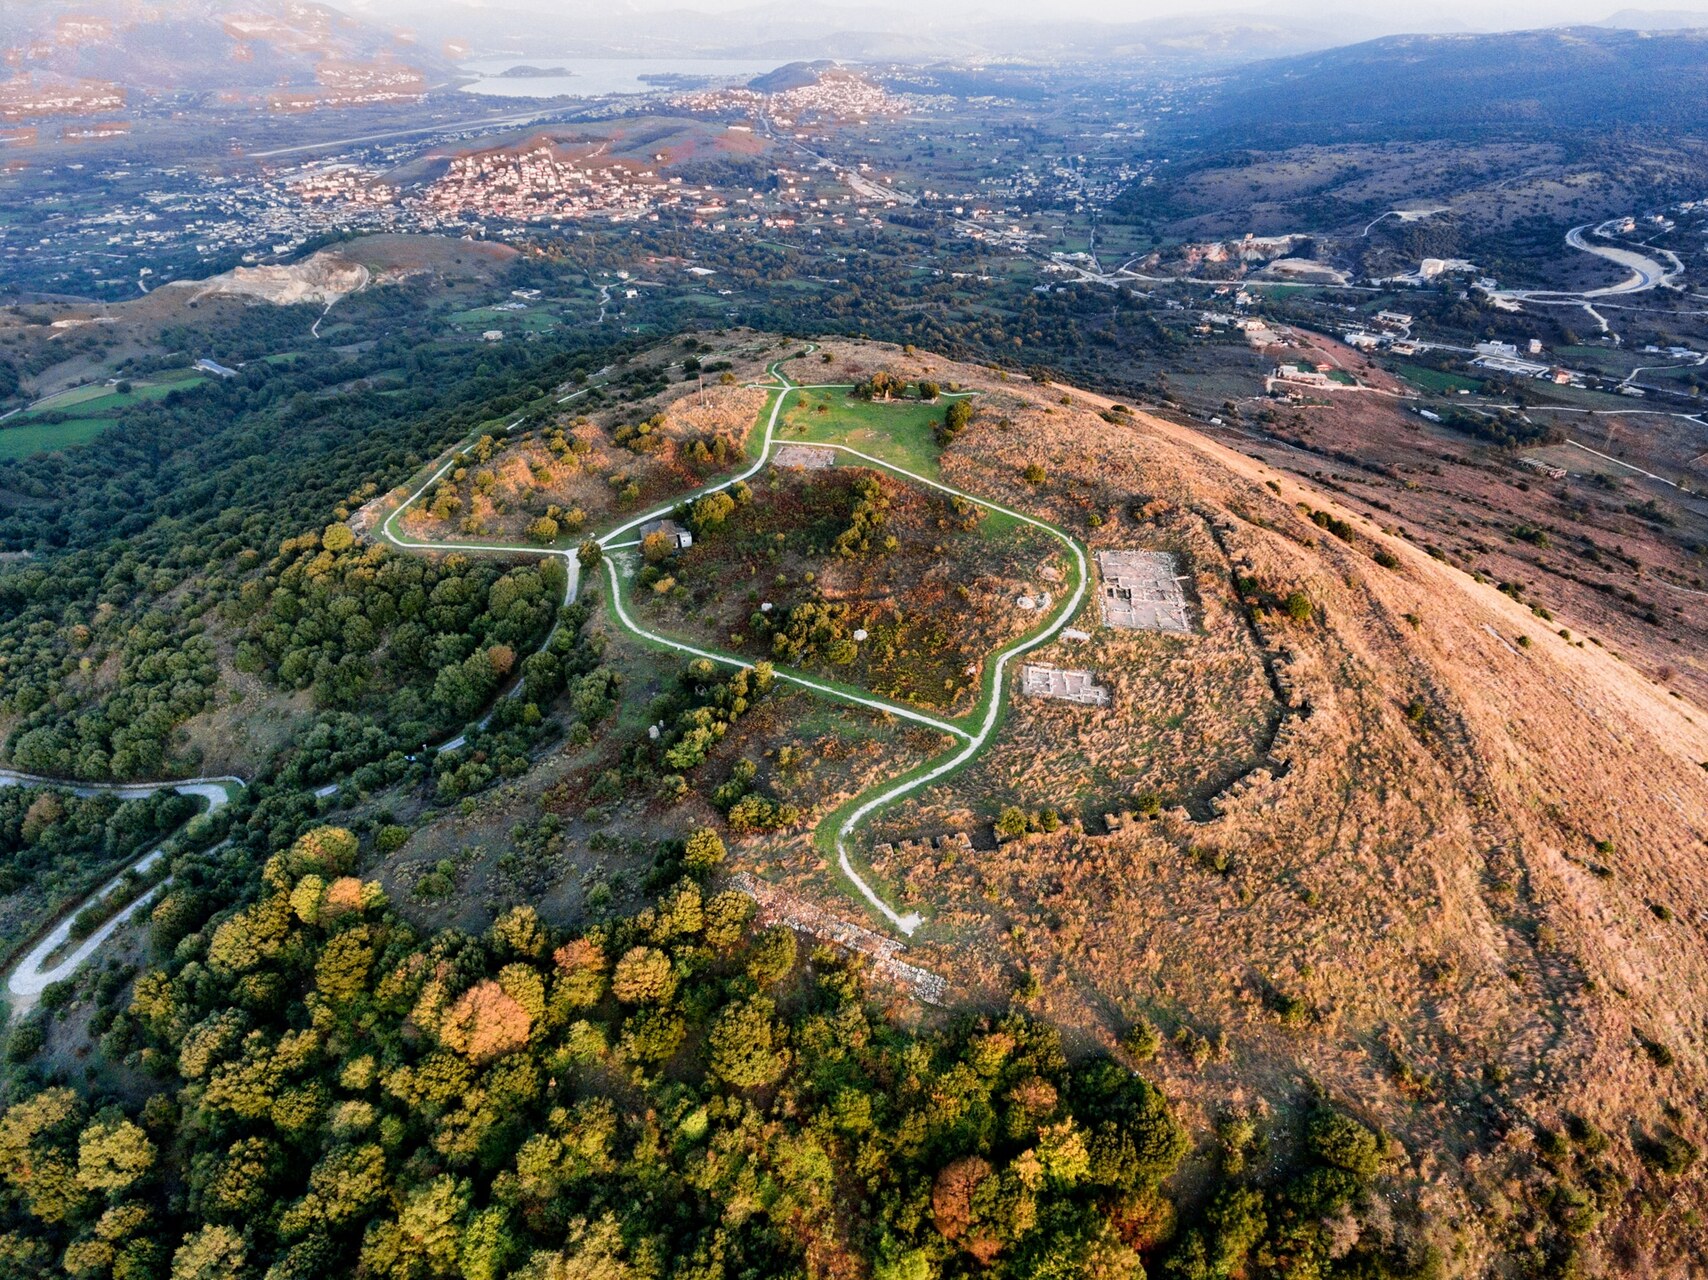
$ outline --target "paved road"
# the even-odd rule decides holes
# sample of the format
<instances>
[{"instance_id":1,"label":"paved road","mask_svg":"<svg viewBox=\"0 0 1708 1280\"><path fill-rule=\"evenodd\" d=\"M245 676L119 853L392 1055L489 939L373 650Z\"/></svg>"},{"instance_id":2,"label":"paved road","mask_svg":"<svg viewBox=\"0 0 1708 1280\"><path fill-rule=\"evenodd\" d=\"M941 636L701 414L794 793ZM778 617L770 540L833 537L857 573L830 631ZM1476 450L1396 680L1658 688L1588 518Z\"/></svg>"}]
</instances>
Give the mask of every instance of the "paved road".
<instances>
[{"instance_id":1,"label":"paved road","mask_svg":"<svg viewBox=\"0 0 1708 1280\"><path fill-rule=\"evenodd\" d=\"M136 861L69 912L20 960L7 977L6 992L15 1018L32 1009L47 986L69 977L103 946L111 935L171 882L170 875L116 913L55 964L45 968L48 958L68 942L76 915L117 888L129 873L145 874L164 857L164 847L157 847ZM167 790L208 800L208 813L213 813L230 801L232 789L243 787L243 780L233 777L199 778L153 784L127 784L65 783L8 769L0 769L0 786L41 785L59 786L81 796L109 794L125 799L139 799Z\"/></svg>"},{"instance_id":2,"label":"paved road","mask_svg":"<svg viewBox=\"0 0 1708 1280\"><path fill-rule=\"evenodd\" d=\"M1668 285L1685 270L1682 263L1671 251L1659 250L1661 254L1672 261L1670 267L1631 249L1589 242L1583 235L1592 229L1588 223L1569 230L1565 238L1568 247L1609 260L1627 269L1631 273L1625 280L1613 285L1582 291L1528 290L1499 290L1494 296L1519 300L1576 302L1647 291L1658 286ZM1605 234L1605 223L1595 229L1595 234Z\"/></svg>"}]
</instances>

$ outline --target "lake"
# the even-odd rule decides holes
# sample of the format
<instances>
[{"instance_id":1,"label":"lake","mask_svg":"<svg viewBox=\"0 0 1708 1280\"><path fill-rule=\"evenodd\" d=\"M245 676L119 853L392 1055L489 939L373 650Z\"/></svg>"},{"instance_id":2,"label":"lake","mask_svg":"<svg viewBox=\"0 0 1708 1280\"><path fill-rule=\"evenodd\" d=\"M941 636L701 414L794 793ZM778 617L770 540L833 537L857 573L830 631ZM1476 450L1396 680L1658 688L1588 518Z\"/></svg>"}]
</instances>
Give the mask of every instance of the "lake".
<instances>
[{"instance_id":1,"label":"lake","mask_svg":"<svg viewBox=\"0 0 1708 1280\"><path fill-rule=\"evenodd\" d=\"M712 85L740 84L779 66L777 61L721 59L636 59L557 57L542 53L510 57L476 59L462 65L462 71L482 78L463 87L463 91L484 96L542 98L561 96L586 97L671 91L700 85L663 85L645 82L643 76L683 76ZM525 65L547 69L562 68L571 74L534 77L505 77L501 73L513 67Z\"/></svg>"}]
</instances>

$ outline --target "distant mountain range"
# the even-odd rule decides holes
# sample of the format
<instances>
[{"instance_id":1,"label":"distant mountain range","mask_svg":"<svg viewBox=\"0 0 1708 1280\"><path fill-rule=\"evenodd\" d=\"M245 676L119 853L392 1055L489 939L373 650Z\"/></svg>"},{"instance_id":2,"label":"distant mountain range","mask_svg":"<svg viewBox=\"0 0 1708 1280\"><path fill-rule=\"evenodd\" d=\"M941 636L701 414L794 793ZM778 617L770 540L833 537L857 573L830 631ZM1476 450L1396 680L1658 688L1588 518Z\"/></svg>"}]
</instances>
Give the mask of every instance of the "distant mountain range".
<instances>
[{"instance_id":1,"label":"distant mountain range","mask_svg":"<svg viewBox=\"0 0 1708 1280\"><path fill-rule=\"evenodd\" d=\"M1302 141L1326 142L1420 136L1546 135L1650 127L1708 132L1708 31L1676 30L1660 34L1598 26L1482 35L1406 35L1256 64L1232 72L1206 109L1177 124L1206 142L1221 139L1226 145L1283 146Z\"/></svg>"},{"instance_id":2,"label":"distant mountain range","mask_svg":"<svg viewBox=\"0 0 1708 1280\"><path fill-rule=\"evenodd\" d=\"M719 57L919 62L945 59L1043 62L1058 60L1164 61L1174 63L1220 65L1325 47L1395 31L1396 21L1353 10L1217 12L1122 22L954 16L892 5L803 5L777 0L715 12L694 9L642 10L616 2L593 11L530 0L497 0L480 4L454 0L409 16L426 40L475 38L481 54L538 57L543 48L555 55L650 57ZM1442 22L1412 8L1406 20L1425 29L1442 29ZM370 11L390 13L392 0L379 0Z\"/></svg>"},{"instance_id":3,"label":"distant mountain range","mask_svg":"<svg viewBox=\"0 0 1708 1280\"><path fill-rule=\"evenodd\" d=\"M801 4L776 0L720 11L639 9L620 0L590 10L546 0L450 0L420 8L400 0L340 0L340 7L293 0L15 0L0 4L0 82L9 76L105 82L146 93L229 90L273 93L313 85L339 87L353 101L389 67L418 72L417 86L449 81L466 55L515 56L519 62L559 56L706 57L811 61L1040 65L1059 61L1221 72L1267 60L1231 80L1220 106L1234 119L1307 122L1340 130L1427 118L1532 120L1589 111L1616 118L1676 120L1698 112L1706 46L1678 33L1708 26L1708 12L1624 9L1589 27L1486 35L1457 34L1442 14L1408 7L1402 21L1437 34L1392 35L1397 19L1370 12L1276 8L1105 22L944 15L888 5Z\"/></svg>"},{"instance_id":4,"label":"distant mountain range","mask_svg":"<svg viewBox=\"0 0 1708 1280\"><path fill-rule=\"evenodd\" d=\"M1708 29L1708 12L1701 11L1624 9L1592 25L1600 27L1645 31L1669 31L1689 29Z\"/></svg>"},{"instance_id":5,"label":"distant mountain range","mask_svg":"<svg viewBox=\"0 0 1708 1280\"><path fill-rule=\"evenodd\" d=\"M423 48L401 33L368 23L328 6L296 0L170 0L144 5L125 0L28 0L0 5L0 79L7 75L106 82L147 93L231 90L271 91L333 82L363 68L409 68L434 81L452 76L454 68L440 50Z\"/></svg>"}]
</instances>

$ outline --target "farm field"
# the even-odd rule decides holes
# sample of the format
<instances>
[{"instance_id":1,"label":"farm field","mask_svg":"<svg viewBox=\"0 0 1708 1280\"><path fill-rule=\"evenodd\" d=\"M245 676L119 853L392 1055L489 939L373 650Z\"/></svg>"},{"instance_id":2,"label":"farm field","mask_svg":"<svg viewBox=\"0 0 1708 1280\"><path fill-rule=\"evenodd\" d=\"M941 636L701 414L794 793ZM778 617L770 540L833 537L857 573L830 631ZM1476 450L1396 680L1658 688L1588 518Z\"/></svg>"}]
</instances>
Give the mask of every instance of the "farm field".
<instances>
[{"instance_id":1,"label":"farm field","mask_svg":"<svg viewBox=\"0 0 1708 1280\"><path fill-rule=\"evenodd\" d=\"M1401 363L1396 366L1396 372L1408 382L1426 391L1434 393L1454 393L1462 390L1476 392L1482 390L1483 384L1480 380L1460 374L1409 364Z\"/></svg>"},{"instance_id":2,"label":"farm field","mask_svg":"<svg viewBox=\"0 0 1708 1280\"><path fill-rule=\"evenodd\" d=\"M0 459L12 459L86 443L113 426L122 410L141 403L162 399L173 392L205 384L206 376L185 370L156 375L149 381L137 380L125 391L104 382L75 388L44 399L0 425Z\"/></svg>"},{"instance_id":3,"label":"farm field","mask_svg":"<svg viewBox=\"0 0 1708 1280\"><path fill-rule=\"evenodd\" d=\"M97 438L115 424L111 418L74 418L68 420L48 423L14 419L12 423L0 424L0 459L14 459L82 444Z\"/></svg>"}]
</instances>

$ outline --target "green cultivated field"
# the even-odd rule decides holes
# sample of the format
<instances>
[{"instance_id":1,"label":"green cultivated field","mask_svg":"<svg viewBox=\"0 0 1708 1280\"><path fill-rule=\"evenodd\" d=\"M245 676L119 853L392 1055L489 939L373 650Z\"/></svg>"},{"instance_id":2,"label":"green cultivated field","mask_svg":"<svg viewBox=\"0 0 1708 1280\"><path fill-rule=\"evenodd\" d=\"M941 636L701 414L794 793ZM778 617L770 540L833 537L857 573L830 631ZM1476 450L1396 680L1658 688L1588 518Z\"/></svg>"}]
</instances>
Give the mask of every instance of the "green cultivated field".
<instances>
[{"instance_id":1,"label":"green cultivated field","mask_svg":"<svg viewBox=\"0 0 1708 1280\"><path fill-rule=\"evenodd\" d=\"M32 422L21 418L0 430L0 460L9 460L85 443L95 438L114 425L112 418L79 418L61 422L46 423Z\"/></svg>"},{"instance_id":2,"label":"green cultivated field","mask_svg":"<svg viewBox=\"0 0 1708 1280\"><path fill-rule=\"evenodd\" d=\"M453 313L449 318L451 323L465 329L503 329L508 332L521 331L542 331L555 327L558 322L552 314L536 307L521 311L500 311L484 307L479 307Z\"/></svg>"},{"instance_id":3,"label":"green cultivated field","mask_svg":"<svg viewBox=\"0 0 1708 1280\"><path fill-rule=\"evenodd\" d=\"M207 381L206 377L186 370L166 373L147 383L138 382L123 392L103 383L73 388L42 401L0 427L0 459L12 459L86 443L114 425L120 412L139 403L160 399L173 391L195 387ZM72 409L78 412L77 418L55 420Z\"/></svg>"},{"instance_id":4,"label":"green cultivated field","mask_svg":"<svg viewBox=\"0 0 1708 1280\"><path fill-rule=\"evenodd\" d=\"M1395 371L1402 377L1425 390L1440 393L1449 393L1461 390L1478 391L1482 386L1481 381L1461 375L1409 364L1399 364Z\"/></svg>"}]
</instances>

